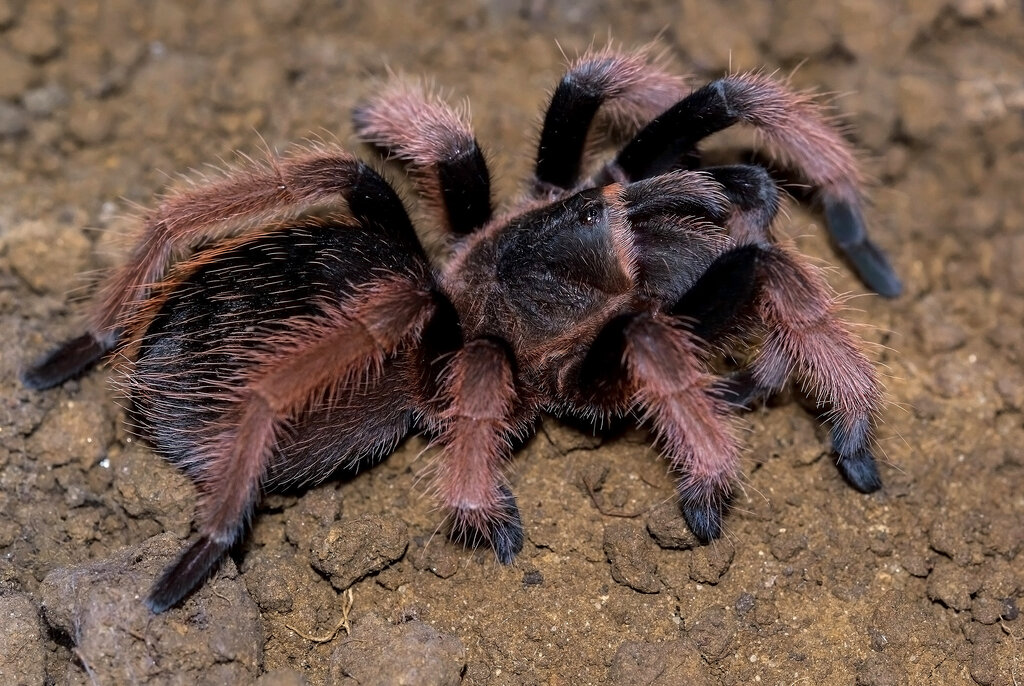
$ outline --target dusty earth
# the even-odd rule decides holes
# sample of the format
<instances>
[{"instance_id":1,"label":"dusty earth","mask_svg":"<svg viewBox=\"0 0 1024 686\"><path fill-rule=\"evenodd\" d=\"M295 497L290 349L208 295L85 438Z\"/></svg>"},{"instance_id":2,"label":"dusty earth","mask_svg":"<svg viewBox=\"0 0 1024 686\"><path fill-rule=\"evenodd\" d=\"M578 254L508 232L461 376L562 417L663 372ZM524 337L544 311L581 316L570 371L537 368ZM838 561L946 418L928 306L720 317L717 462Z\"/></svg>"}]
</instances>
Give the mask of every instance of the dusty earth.
<instances>
[{"instance_id":1,"label":"dusty earth","mask_svg":"<svg viewBox=\"0 0 1024 686\"><path fill-rule=\"evenodd\" d=\"M938 0L575 2L461 0L410 11L407 3L262 0L252 3L0 0L0 643L1 683L520 684L1024 684L1024 494L1024 26L1021 4L1001 0ZM906 294L891 302L868 294L843 266L830 272L885 374L890 401L878 432L885 488L868 497L847 488L826 455L827 436L799 403L785 397L746 417L745 484L721 542L696 547L672 503L672 479L640 430L599 438L547 419L514 461L512 480L523 510L528 541L516 565L502 568L487 551L465 550L435 533L439 516L418 478L427 462L422 439L412 438L381 466L296 494L266 498L244 547L183 607L152 617L138 599L190 531L194 495L190 484L125 432L106 369L45 393L28 392L17 381L22 365L81 326L75 301L91 281L78 276L116 261L116 237L135 225L131 215L183 171L318 135L353 145L348 111L389 70L428 74L457 97L470 96L478 137L490 153L501 194L514 194L530 163L540 110L564 60L609 35L629 46L657 39L674 65L702 79L732 69L778 68L798 85L829 91L872 176L870 226L906 281ZM791 203L784 229L811 256L836 263L815 213Z\"/></svg>"}]
</instances>

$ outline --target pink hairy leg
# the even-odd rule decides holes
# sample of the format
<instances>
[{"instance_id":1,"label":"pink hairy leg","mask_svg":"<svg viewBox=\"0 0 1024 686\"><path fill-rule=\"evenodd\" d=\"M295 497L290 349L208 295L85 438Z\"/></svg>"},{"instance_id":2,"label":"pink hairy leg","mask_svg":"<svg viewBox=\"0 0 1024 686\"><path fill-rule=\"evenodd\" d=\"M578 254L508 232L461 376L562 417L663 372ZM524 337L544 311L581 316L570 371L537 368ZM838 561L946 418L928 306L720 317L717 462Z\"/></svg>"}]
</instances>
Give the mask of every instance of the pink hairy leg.
<instances>
[{"instance_id":1,"label":"pink hairy leg","mask_svg":"<svg viewBox=\"0 0 1024 686\"><path fill-rule=\"evenodd\" d=\"M373 144L407 164L430 219L428 226L441 228L440 235L427 235L442 242L448 234L463 235L480 227L491 218L490 180L486 162L472 131L467 107L453 108L421 83L397 80L354 111L354 121L357 134L366 142Z\"/></svg>"},{"instance_id":2,"label":"pink hairy leg","mask_svg":"<svg viewBox=\"0 0 1024 686\"><path fill-rule=\"evenodd\" d=\"M853 150L809 94L794 91L762 73L727 75L695 91L658 116L642 129L595 178L603 184L611 180L637 180L661 174L676 167L696 152L701 141L712 134L738 123L750 124L760 133L770 153L802 176L818 194L832 238L866 284L882 295L894 298L903 287L884 254L868 237L861 207L863 178Z\"/></svg>"},{"instance_id":3,"label":"pink hairy leg","mask_svg":"<svg viewBox=\"0 0 1024 686\"><path fill-rule=\"evenodd\" d=\"M902 291L901 282L885 256L868 236L862 210L862 191L864 179L852 147L844 139L810 94L792 91L778 82L762 74L744 74L727 77L721 87L730 109L742 120L756 127L772 153L801 174L818 193L832 240L852 264L863 281L882 296L894 297Z\"/></svg>"},{"instance_id":4,"label":"pink hairy leg","mask_svg":"<svg viewBox=\"0 0 1024 686\"><path fill-rule=\"evenodd\" d=\"M881 483L870 447L873 422L881 407L882 391L874 367L862 351L862 343L836 315L837 304L820 272L797 254L778 245L764 250L758 261L761 285L757 308L760 317L767 327L766 337L752 367L754 381L762 388L778 390L792 373L820 405L829 408L827 417L832 423L833 448L841 471L854 487L865 493L880 489Z\"/></svg>"},{"instance_id":5,"label":"pink hairy leg","mask_svg":"<svg viewBox=\"0 0 1024 686\"><path fill-rule=\"evenodd\" d=\"M644 409L645 419L650 420L664 452L674 471L680 474L677 486L682 510L691 530L704 541L720 536L722 512L739 474L739 446L728 421L728 407L710 391L715 378L707 373L699 349L689 334L669 319L655 315L640 315L625 327L625 360L636 404Z\"/></svg>"},{"instance_id":6,"label":"pink hairy leg","mask_svg":"<svg viewBox=\"0 0 1024 686\"><path fill-rule=\"evenodd\" d=\"M676 103L686 93L686 78L670 73L658 59L652 59L652 48L622 52L609 47L601 50L590 51L571 63L562 81L574 83L577 88L602 94L603 100L597 115L598 123L606 126L609 134L616 139L631 137L652 119Z\"/></svg>"},{"instance_id":7,"label":"pink hairy leg","mask_svg":"<svg viewBox=\"0 0 1024 686\"><path fill-rule=\"evenodd\" d=\"M89 320L90 330L97 339L112 342L120 325L148 295L152 285L159 281L171 263L198 242L213 237L241 233L256 228L264 230L293 217L314 205L343 197L357 185L362 174L369 171L364 164L338 148L311 149L295 155L237 169L218 181L170 193L144 221L137 244L127 261L110 276L101 287Z\"/></svg>"},{"instance_id":8,"label":"pink hairy leg","mask_svg":"<svg viewBox=\"0 0 1024 686\"><path fill-rule=\"evenodd\" d=\"M84 371L113 348L126 327L132 326L140 307L166 275L170 266L201 242L230 236L272 231L289 225L290 220L315 206L346 200L349 215L362 226L373 226L421 255L422 249L399 199L391 187L372 169L338 149L321 146L281 159L272 159L262 165L252 163L236 170L219 180L169 194L143 223L134 249L126 261L102 283L92 305L85 333L58 346L22 373L23 384L34 389L50 388Z\"/></svg>"},{"instance_id":9,"label":"pink hairy leg","mask_svg":"<svg viewBox=\"0 0 1024 686\"><path fill-rule=\"evenodd\" d=\"M269 336L260 349L235 351L251 361L237 388L223 391L231 407L209 431L209 438L200 441L194 463L201 495L198 507L199 537L157 580L147 602L156 613L176 603L197 585L237 539L258 497L264 473L282 432L304 411L319 401L330 402L330 398L373 374L390 354L416 339L434 309L432 294L403 279L395 278L369 286L347 303L325 305L323 314L316 317L297 317L291 330Z\"/></svg>"},{"instance_id":10,"label":"pink hairy leg","mask_svg":"<svg viewBox=\"0 0 1024 686\"><path fill-rule=\"evenodd\" d=\"M677 101L685 91L683 78L667 73L660 65L651 63L649 51L622 52L608 48L589 52L572 62L551 97L540 138L535 166L534 193L539 197L552 196L578 185L594 123L601 125L612 139L628 138L657 115ZM598 185L619 179L610 179Z\"/></svg>"},{"instance_id":11,"label":"pink hairy leg","mask_svg":"<svg viewBox=\"0 0 1024 686\"><path fill-rule=\"evenodd\" d=\"M502 468L510 452L509 439L514 432L513 413L517 400L511 363L503 345L489 339L477 339L468 342L452 359L444 383L444 392L451 402L441 417L443 430L439 440L442 450L436 466L435 488L443 503L453 513L455 535L481 536L489 542L502 563L509 564L521 549L523 542L522 526L516 502L506 483Z\"/></svg>"}]
</instances>

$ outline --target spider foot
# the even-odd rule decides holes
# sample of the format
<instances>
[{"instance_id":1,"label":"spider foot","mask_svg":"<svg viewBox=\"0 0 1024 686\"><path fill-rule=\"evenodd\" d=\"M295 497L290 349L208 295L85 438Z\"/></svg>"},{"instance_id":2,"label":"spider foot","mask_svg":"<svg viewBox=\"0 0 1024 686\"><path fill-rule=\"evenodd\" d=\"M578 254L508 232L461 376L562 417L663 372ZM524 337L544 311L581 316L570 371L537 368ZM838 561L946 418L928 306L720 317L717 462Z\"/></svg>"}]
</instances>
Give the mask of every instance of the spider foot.
<instances>
[{"instance_id":1,"label":"spider foot","mask_svg":"<svg viewBox=\"0 0 1024 686\"><path fill-rule=\"evenodd\" d=\"M868 287L884 297L895 298L901 294L903 286L885 254L867 236L863 217L859 209L851 203L833 198L826 198L823 203L828 230L840 250L850 262L860 278Z\"/></svg>"},{"instance_id":2,"label":"spider foot","mask_svg":"<svg viewBox=\"0 0 1024 686\"><path fill-rule=\"evenodd\" d=\"M174 563L166 568L154 585L146 599L146 604L153 613L159 614L177 604L203 582L217 566L226 551L230 548L230 544L214 540L206 536L202 536L185 550Z\"/></svg>"},{"instance_id":3,"label":"spider foot","mask_svg":"<svg viewBox=\"0 0 1024 686\"><path fill-rule=\"evenodd\" d=\"M499 562L505 565L511 564L522 550L525 538L520 513L515 497L507 487L501 485L499 502L495 510L485 514L479 510L469 512L460 510L457 514L456 525L453 531L456 537L462 538L470 545L478 545L485 541L492 548Z\"/></svg>"},{"instance_id":4,"label":"spider foot","mask_svg":"<svg viewBox=\"0 0 1024 686\"><path fill-rule=\"evenodd\" d=\"M845 430L840 426L833 427L832 439L835 462L844 479L854 488L863 493L870 493L881 489L882 483L875 459L869 447L868 431L857 424L853 430Z\"/></svg>"},{"instance_id":5,"label":"spider foot","mask_svg":"<svg viewBox=\"0 0 1024 686\"><path fill-rule=\"evenodd\" d=\"M23 372L21 379L24 386L33 390L44 390L58 385L67 380L77 376L93 365L109 350L109 346L100 341L92 334L87 332L56 347L36 363Z\"/></svg>"},{"instance_id":6,"label":"spider foot","mask_svg":"<svg viewBox=\"0 0 1024 686\"><path fill-rule=\"evenodd\" d=\"M854 453L842 455L836 454L835 462L844 479L854 488L862 493L872 493L882 488L882 482L874 456L868 448L862 448Z\"/></svg>"},{"instance_id":7,"label":"spider foot","mask_svg":"<svg viewBox=\"0 0 1024 686\"><path fill-rule=\"evenodd\" d=\"M722 524L725 504L719 499L695 498L684 497L680 504L680 508L689 528L698 539L705 544L720 537L722 533Z\"/></svg>"}]
</instances>

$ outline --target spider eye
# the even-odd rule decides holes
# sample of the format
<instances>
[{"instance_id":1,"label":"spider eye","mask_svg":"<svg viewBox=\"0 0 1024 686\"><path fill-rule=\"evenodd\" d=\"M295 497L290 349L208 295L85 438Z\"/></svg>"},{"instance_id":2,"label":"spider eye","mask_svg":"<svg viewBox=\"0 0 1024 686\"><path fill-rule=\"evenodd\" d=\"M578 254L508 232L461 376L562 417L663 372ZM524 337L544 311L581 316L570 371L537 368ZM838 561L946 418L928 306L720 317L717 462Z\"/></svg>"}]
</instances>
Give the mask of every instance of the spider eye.
<instances>
[{"instance_id":1,"label":"spider eye","mask_svg":"<svg viewBox=\"0 0 1024 686\"><path fill-rule=\"evenodd\" d=\"M594 204L590 204L581 209L579 213L579 223L586 226L592 226L598 224L603 214L602 208Z\"/></svg>"}]
</instances>

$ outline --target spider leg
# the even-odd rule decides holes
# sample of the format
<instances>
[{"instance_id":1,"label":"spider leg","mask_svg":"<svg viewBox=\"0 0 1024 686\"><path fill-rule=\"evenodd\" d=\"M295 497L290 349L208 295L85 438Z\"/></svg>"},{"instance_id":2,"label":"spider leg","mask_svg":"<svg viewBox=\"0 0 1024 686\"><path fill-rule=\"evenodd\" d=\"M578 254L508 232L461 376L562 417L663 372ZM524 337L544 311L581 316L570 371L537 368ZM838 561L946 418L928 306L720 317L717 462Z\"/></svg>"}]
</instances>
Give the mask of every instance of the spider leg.
<instances>
[{"instance_id":1,"label":"spider leg","mask_svg":"<svg viewBox=\"0 0 1024 686\"><path fill-rule=\"evenodd\" d=\"M620 53L611 49L588 53L572 63L553 93L545 117L537 152L534 185L541 195L548 189L570 189L579 182L588 134L596 117L607 121L612 132L618 135L632 135L644 124L677 101L683 92L683 80L650 63L647 51Z\"/></svg>"},{"instance_id":2,"label":"spider leg","mask_svg":"<svg viewBox=\"0 0 1024 686\"><path fill-rule=\"evenodd\" d=\"M726 420L727 406L711 392L714 377L705 371L698 346L688 332L659 317L639 316L628 323L624 331L626 368L635 390L635 399L651 421L667 458L680 476L677 486L682 511L693 533L705 542L717 538L721 532L723 512L739 474L739 446Z\"/></svg>"},{"instance_id":3,"label":"spider leg","mask_svg":"<svg viewBox=\"0 0 1024 686\"><path fill-rule=\"evenodd\" d=\"M856 338L835 315L836 305L823 276L799 254L775 244L770 228L778 209L778 189L769 174L760 167L742 165L707 169L722 185L734 209L727 224L730 234L742 246L723 255L691 291L676 304L672 314L689 313L697 318L696 332L711 342L728 327L744 326L743 317L753 304L757 318L768 327L767 339L750 369L739 372L722 387L729 402L740 402L781 389L792 370L819 401L831 408L833 446L841 472L854 487L867 493L879 489L881 482L869 446L873 418L881 403L881 390L873 367L863 354Z\"/></svg>"},{"instance_id":4,"label":"spider leg","mask_svg":"<svg viewBox=\"0 0 1024 686\"><path fill-rule=\"evenodd\" d=\"M207 239L260 230L267 231L314 205L344 198L350 214L363 225L379 227L381 231L419 254L423 252L399 197L383 178L365 164L339 150L323 148L240 169L218 181L169 194L144 221L135 247L128 260L104 281L94 299L85 334L60 345L23 373L22 382L32 389L47 389L83 372L115 346L125 326L166 273L170 265L194 245Z\"/></svg>"},{"instance_id":5,"label":"spider leg","mask_svg":"<svg viewBox=\"0 0 1024 686\"><path fill-rule=\"evenodd\" d=\"M271 335L260 350L237 350L233 353L251 358L239 386L224 389L231 408L198 442L190 470L202 491L198 508L199 536L159 577L146 601L151 610L159 613L176 604L202 582L243 530L257 500L267 466L283 433L295 418L319 401L327 401L371 376L389 356L417 338L433 310L433 295L419 285L397 277L376 282L343 306L325 304L322 317L299 317L290 331Z\"/></svg>"},{"instance_id":6,"label":"spider leg","mask_svg":"<svg viewBox=\"0 0 1024 686\"><path fill-rule=\"evenodd\" d=\"M55 347L21 373L21 381L25 387L34 390L42 390L56 386L65 381L77 376L94 364L108 352L112 346L104 343L91 332L86 332Z\"/></svg>"},{"instance_id":7,"label":"spider leg","mask_svg":"<svg viewBox=\"0 0 1024 686\"><path fill-rule=\"evenodd\" d=\"M875 491L882 485L870 449L872 422L881 402L881 389L872 366L861 351L857 339L835 315L836 305L823 278L804 258L774 243L770 228L778 209L778 191L769 174L759 167L739 165L705 170L721 183L733 209L726 226L738 246L722 253L688 291L668 310L672 315L692 321L693 333L711 344L732 333L741 335L760 321L767 329L767 336L753 365L718 383L716 393L731 405L745 405L757 397L780 390L793 371L820 403L829 406L834 448L841 473L854 487L864 492Z\"/></svg>"},{"instance_id":8,"label":"spider leg","mask_svg":"<svg viewBox=\"0 0 1024 686\"><path fill-rule=\"evenodd\" d=\"M760 74L735 74L715 81L697 90L654 119L629 142L599 177L613 179L640 179L656 175L676 167L681 159L693 152L701 139L741 121L757 128L775 155L791 165L819 192L830 234L839 249L852 264L860 277L870 288L887 297L898 296L903 287L884 254L868 237L861 209L861 176L853 151L807 94L791 91L778 82Z\"/></svg>"},{"instance_id":9,"label":"spider leg","mask_svg":"<svg viewBox=\"0 0 1024 686\"><path fill-rule=\"evenodd\" d=\"M470 126L468 111L453 109L439 97L430 93L420 84L399 81L355 110L353 116L356 131L359 137L408 164L417 186L437 224L452 234L463 235L470 233L490 220L492 212L490 177L485 159Z\"/></svg>"},{"instance_id":10,"label":"spider leg","mask_svg":"<svg viewBox=\"0 0 1024 686\"><path fill-rule=\"evenodd\" d=\"M860 492L873 492L882 486L870 445L873 419L881 404L881 390L873 367L864 356L854 335L833 315L835 306L819 274L795 255L776 246L768 248L751 245L738 248L723 255L674 309L695 320L694 332L713 341L726 329L743 328L748 322L740 321L752 300L758 303L759 318L767 325L768 334L755 363L715 382L715 394L732 407L748 407L759 398L779 391L793 372L818 401L830 408L828 416L832 424L832 442L837 465L846 480ZM715 291L715 283L725 284L725 288Z\"/></svg>"},{"instance_id":11,"label":"spider leg","mask_svg":"<svg viewBox=\"0 0 1024 686\"><path fill-rule=\"evenodd\" d=\"M760 388L780 390L792 372L818 402L830 408L828 416L832 424L832 440L837 466L850 484L861 492L873 492L882 486L870 445L874 417L881 407L881 388L873 366L863 354L859 341L835 315L836 304L821 274L797 254L778 246L764 247L758 262L760 289L757 307L760 318L767 326L767 334L760 350L752 365L753 379Z\"/></svg>"},{"instance_id":12,"label":"spider leg","mask_svg":"<svg viewBox=\"0 0 1024 686\"><path fill-rule=\"evenodd\" d=\"M707 372L695 337L673 318L651 313L621 315L610 321L598 335L579 372L574 405L586 407L604 404L606 412L614 413L632 405L641 408L652 425L662 450L679 476L677 487L682 512L694 534L705 543L721 535L723 513L739 474L739 446L728 422L729 407L714 390L715 378Z\"/></svg>"},{"instance_id":13,"label":"spider leg","mask_svg":"<svg viewBox=\"0 0 1024 686\"><path fill-rule=\"evenodd\" d=\"M439 441L443 447L437 466L435 485L441 500L454 516L453 535L469 539L482 538L490 544L501 564L510 564L522 548L524 537L518 506L506 483L502 468L510 450L509 437L514 431L513 414L517 399L511 358L502 342L488 337L468 341L452 358L443 386L445 395L452 401L441 417L443 429Z\"/></svg>"}]
</instances>

